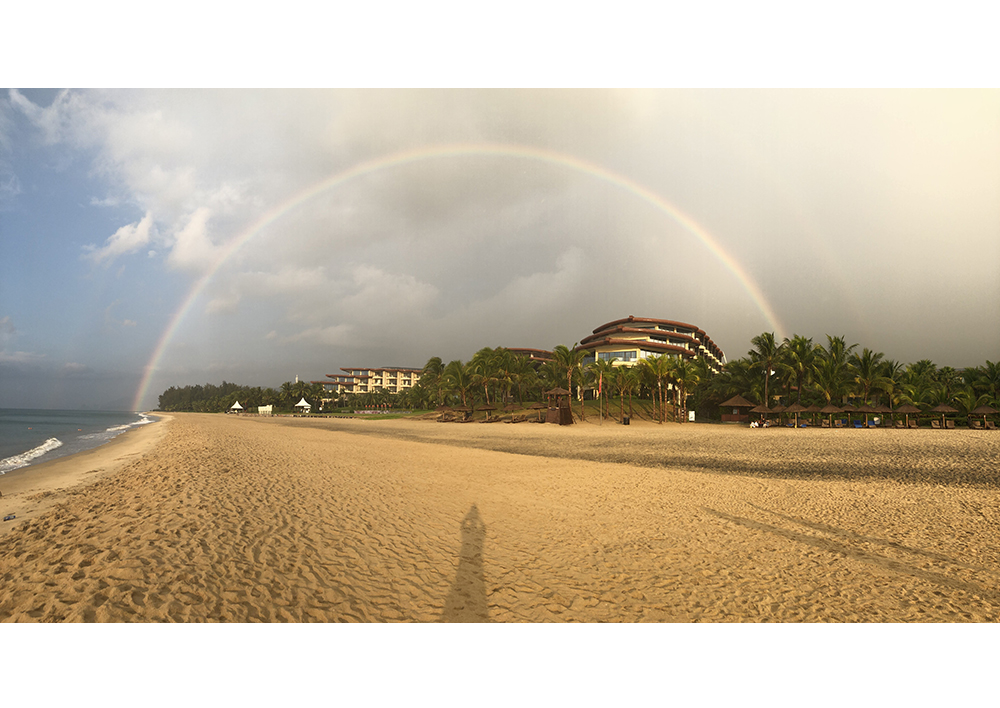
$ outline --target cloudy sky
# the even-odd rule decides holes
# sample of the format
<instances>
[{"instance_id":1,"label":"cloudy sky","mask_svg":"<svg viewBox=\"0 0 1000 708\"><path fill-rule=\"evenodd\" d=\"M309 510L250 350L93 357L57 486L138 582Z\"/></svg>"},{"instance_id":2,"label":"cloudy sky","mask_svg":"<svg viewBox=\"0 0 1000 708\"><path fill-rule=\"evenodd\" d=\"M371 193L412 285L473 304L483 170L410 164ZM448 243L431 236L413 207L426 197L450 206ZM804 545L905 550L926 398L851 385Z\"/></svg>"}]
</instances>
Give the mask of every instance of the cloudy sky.
<instances>
[{"instance_id":1,"label":"cloudy sky","mask_svg":"<svg viewBox=\"0 0 1000 708\"><path fill-rule=\"evenodd\" d=\"M296 376L313 381L347 366L422 366L430 356L466 360L481 346L550 348L579 341L600 324L631 314L684 321L701 326L732 359L746 354L752 337L764 331L815 338L838 334L905 363L925 358L958 368L1000 358L1000 90L954 90L149 90L104 91L8 89L0 101L0 407L113 407L152 407L166 386L222 381L275 386Z\"/></svg>"}]
</instances>

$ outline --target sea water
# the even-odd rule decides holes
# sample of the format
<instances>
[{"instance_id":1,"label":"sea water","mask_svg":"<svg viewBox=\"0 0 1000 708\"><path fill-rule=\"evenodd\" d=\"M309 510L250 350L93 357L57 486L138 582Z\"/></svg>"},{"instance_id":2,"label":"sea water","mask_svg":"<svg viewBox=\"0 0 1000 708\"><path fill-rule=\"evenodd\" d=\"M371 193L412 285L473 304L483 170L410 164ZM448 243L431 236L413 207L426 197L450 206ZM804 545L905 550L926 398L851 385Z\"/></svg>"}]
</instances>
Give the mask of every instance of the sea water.
<instances>
[{"instance_id":1,"label":"sea water","mask_svg":"<svg viewBox=\"0 0 1000 708\"><path fill-rule=\"evenodd\" d=\"M97 447L132 428L152 422L146 415L133 412L42 410L25 409L0 409L0 474Z\"/></svg>"}]
</instances>

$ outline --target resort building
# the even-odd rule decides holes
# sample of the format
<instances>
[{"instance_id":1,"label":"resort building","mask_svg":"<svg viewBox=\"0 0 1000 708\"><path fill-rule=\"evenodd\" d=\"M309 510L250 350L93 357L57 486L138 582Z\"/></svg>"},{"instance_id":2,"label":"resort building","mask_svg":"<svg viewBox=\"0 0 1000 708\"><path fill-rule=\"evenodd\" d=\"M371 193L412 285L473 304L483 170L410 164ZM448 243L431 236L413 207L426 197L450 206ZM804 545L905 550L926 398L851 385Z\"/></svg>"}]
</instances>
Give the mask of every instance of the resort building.
<instances>
[{"instance_id":1,"label":"resort building","mask_svg":"<svg viewBox=\"0 0 1000 708\"><path fill-rule=\"evenodd\" d=\"M382 389L390 393L397 393L405 391L411 388L419 381L422 369L406 368L395 368L387 367L379 368L341 367L342 374L326 374L327 380L310 382L322 385L329 393L338 395L349 393L366 393Z\"/></svg>"},{"instance_id":2,"label":"resort building","mask_svg":"<svg viewBox=\"0 0 1000 708\"><path fill-rule=\"evenodd\" d=\"M531 363L537 366L545 362L553 359L553 354L551 351L527 348L508 348L506 349L516 355L527 357Z\"/></svg>"},{"instance_id":3,"label":"resort building","mask_svg":"<svg viewBox=\"0 0 1000 708\"><path fill-rule=\"evenodd\" d=\"M646 357L664 354L683 357L688 359L701 358L707 361L709 368L717 374L725 362L725 354L702 329L690 324L668 320L630 317L618 320L600 326L580 342L576 349L586 351L584 366L598 359L616 361L616 365L633 366Z\"/></svg>"}]
</instances>

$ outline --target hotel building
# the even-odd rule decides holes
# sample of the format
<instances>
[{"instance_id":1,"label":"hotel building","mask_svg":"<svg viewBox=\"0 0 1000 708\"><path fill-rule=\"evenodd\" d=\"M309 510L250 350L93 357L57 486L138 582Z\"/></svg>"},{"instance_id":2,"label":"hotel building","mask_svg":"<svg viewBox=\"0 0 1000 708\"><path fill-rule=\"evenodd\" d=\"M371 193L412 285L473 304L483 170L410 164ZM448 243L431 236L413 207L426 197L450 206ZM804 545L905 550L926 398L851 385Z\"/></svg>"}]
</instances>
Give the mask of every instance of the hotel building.
<instances>
[{"instance_id":1,"label":"hotel building","mask_svg":"<svg viewBox=\"0 0 1000 708\"><path fill-rule=\"evenodd\" d=\"M616 360L615 365L634 366L643 358L663 354L683 357L688 359L703 358L714 373L718 373L725 362L725 355L703 330L691 324L666 320L647 318L630 317L607 323L599 327L581 341L576 349L586 351L584 366L598 359Z\"/></svg>"},{"instance_id":2,"label":"hotel building","mask_svg":"<svg viewBox=\"0 0 1000 708\"><path fill-rule=\"evenodd\" d=\"M351 393L366 393L382 389L390 393L396 393L403 392L411 388L419 381L422 369L404 368L377 368L341 367L342 374L326 374L327 380L310 382L322 385L327 392L337 395Z\"/></svg>"}]
</instances>

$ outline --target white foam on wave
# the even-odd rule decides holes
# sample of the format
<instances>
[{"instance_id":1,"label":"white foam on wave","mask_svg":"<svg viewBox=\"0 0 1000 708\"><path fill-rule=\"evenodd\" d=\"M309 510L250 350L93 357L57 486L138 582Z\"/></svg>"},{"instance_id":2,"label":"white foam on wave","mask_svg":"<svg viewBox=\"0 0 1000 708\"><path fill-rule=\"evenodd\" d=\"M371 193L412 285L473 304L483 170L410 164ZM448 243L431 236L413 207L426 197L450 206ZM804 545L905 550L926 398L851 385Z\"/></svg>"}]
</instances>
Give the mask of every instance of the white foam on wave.
<instances>
[{"instance_id":1,"label":"white foam on wave","mask_svg":"<svg viewBox=\"0 0 1000 708\"><path fill-rule=\"evenodd\" d=\"M63 445L63 444L58 438L49 438L45 442L29 451L0 460L0 474L2 474L29 465L31 461Z\"/></svg>"}]
</instances>

